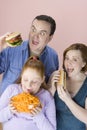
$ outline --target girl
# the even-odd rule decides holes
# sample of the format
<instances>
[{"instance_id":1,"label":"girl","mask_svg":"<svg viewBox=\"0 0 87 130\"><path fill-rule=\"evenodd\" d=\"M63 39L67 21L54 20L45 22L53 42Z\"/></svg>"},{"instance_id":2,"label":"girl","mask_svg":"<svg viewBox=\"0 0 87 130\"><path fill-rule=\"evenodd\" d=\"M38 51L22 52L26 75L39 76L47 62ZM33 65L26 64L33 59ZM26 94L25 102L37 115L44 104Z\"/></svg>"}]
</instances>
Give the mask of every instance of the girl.
<instances>
[{"instance_id":1,"label":"girl","mask_svg":"<svg viewBox=\"0 0 87 130\"><path fill-rule=\"evenodd\" d=\"M63 57L63 65L64 69L66 72L67 73L66 86L67 87L65 91L63 88L63 86L57 86L57 89L55 86L55 82L58 82L59 76L59 71L53 73L50 80L51 80L52 87L50 90L54 96L55 100L56 107L57 119L57 130L86 130L87 118L87 78L85 73L87 70L87 46L83 44L77 43L75 44L73 44L67 48L64 52Z\"/></svg>"},{"instance_id":2,"label":"girl","mask_svg":"<svg viewBox=\"0 0 87 130\"><path fill-rule=\"evenodd\" d=\"M45 89L44 88L44 78L45 80L44 71L44 67L41 61L39 61L36 57L32 57L28 59L28 60L25 64L22 70L22 72L19 79L18 78L17 84L13 84L8 87L7 88L3 94L1 95L0 100L0 121L3 125L3 130L56 130L56 123L55 106L54 101L52 97L49 92ZM23 92L28 92L37 96L40 100L42 104L42 108L40 107L35 108L33 109L31 114L25 113L18 113L16 109L10 103L10 101L11 97L20 93L22 93Z\"/></svg>"}]
</instances>

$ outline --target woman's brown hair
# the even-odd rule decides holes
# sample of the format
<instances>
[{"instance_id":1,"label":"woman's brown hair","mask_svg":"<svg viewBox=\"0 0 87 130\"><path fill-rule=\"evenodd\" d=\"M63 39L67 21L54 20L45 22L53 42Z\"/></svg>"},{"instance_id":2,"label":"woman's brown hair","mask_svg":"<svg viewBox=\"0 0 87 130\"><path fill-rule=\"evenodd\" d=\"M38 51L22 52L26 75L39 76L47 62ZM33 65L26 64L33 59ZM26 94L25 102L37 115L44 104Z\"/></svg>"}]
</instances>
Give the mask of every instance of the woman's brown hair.
<instances>
[{"instance_id":1,"label":"woman's brown hair","mask_svg":"<svg viewBox=\"0 0 87 130\"><path fill-rule=\"evenodd\" d=\"M71 50L79 50L81 53L81 55L84 63L85 62L86 63L84 67L83 67L81 71L84 72L86 72L87 70L87 46L85 44L81 43L76 43L71 45L67 48L66 48L63 54L63 67L65 70L64 66L64 62L65 58L67 52Z\"/></svg>"}]
</instances>

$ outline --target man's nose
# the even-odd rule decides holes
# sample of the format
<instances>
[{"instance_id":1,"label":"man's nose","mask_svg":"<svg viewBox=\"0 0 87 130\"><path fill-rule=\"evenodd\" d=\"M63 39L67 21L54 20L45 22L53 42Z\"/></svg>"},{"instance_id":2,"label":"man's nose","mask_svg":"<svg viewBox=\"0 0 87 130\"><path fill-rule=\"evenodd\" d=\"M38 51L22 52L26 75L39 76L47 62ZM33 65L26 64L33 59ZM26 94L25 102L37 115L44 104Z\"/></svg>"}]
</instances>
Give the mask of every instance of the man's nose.
<instances>
[{"instance_id":1,"label":"man's nose","mask_svg":"<svg viewBox=\"0 0 87 130\"><path fill-rule=\"evenodd\" d=\"M35 32L34 37L37 37L38 38L40 34L39 32Z\"/></svg>"}]
</instances>

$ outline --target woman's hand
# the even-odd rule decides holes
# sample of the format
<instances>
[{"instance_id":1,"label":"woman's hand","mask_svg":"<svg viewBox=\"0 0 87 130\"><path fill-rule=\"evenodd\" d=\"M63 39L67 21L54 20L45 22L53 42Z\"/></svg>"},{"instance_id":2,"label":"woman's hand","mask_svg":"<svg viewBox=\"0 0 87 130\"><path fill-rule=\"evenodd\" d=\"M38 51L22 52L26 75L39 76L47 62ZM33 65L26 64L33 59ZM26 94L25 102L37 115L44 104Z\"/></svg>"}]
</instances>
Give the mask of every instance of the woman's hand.
<instances>
[{"instance_id":1,"label":"woman's hand","mask_svg":"<svg viewBox=\"0 0 87 130\"><path fill-rule=\"evenodd\" d=\"M57 86L57 90L59 98L66 103L70 98L71 100L71 97L68 91L67 92L67 88L66 90L62 87L64 86Z\"/></svg>"},{"instance_id":2,"label":"woman's hand","mask_svg":"<svg viewBox=\"0 0 87 130\"><path fill-rule=\"evenodd\" d=\"M56 90L57 85L59 77L59 71L57 70L58 71L54 71L51 75L47 84L50 92L54 97L54 94Z\"/></svg>"}]
</instances>

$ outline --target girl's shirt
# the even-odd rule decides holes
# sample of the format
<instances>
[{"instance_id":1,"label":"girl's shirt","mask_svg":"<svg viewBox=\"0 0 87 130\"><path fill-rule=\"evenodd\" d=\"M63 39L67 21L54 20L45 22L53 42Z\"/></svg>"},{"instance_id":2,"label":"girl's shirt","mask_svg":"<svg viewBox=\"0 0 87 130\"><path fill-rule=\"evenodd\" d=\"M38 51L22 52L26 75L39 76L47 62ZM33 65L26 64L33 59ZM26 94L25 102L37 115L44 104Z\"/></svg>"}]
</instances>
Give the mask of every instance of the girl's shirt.
<instances>
[{"instance_id":1,"label":"girl's shirt","mask_svg":"<svg viewBox=\"0 0 87 130\"><path fill-rule=\"evenodd\" d=\"M10 109L9 108L9 104L11 97L18 94L22 92L21 86L17 84L11 84L13 85L9 85L3 94L1 95L0 100L0 122L3 123L3 130L56 130L56 116L54 99L53 98L47 90L43 89L38 93L36 95L40 100L42 104L42 111L38 114L36 116L32 116L28 113L19 113L15 114L11 113Z\"/></svg>"},{"instance_id":2,"label":"girl's shirt","mask_svg":"<svg viewBox=\"0 0 87 130\"><path fill-rule=\"evenodd\" d=\"M57 116L57 130L86 130L86 125L75 117L71 112L64 102L59 98L57 92L56 92L54 97L55 97L56 110ZM84 108L85 108L85 102L87 95L87 78L86 78L82 86L78 92L72 99L79 105Z\"/></svg>"}]
</instances>

